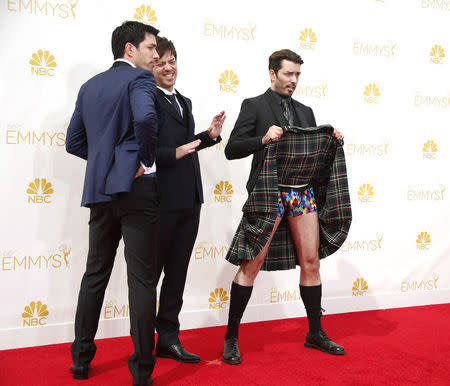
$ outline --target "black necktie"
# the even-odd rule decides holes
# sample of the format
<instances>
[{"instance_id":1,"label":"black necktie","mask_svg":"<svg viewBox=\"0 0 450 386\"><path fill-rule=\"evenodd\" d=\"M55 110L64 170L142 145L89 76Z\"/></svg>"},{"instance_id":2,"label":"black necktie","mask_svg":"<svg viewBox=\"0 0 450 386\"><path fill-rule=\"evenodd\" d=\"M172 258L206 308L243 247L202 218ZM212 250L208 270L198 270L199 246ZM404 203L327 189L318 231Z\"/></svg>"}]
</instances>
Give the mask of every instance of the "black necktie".
<instances>
[{"instance_id":1,"label":"black necktie","mask_svg":"<svg viewBox=\"0 0 450 386\"><path fill-rule=\"evenodd\" d=\"M182 116L182 114L180 108L176 99L176 98L175 94L165 94L166 97L170 102L179 115L181 118Z\"/></svg>"},{"instance_id":2,"label":"black necktie","mask_svg":"<svg viewBox=\"0 0 450 386\"><path fill-rule=\"evenodd\" d=\"M289 102L289 100L287 99L282 99L283 113L283 115L290 126L293 126L293 117Z\"/></svg>"}]
</instances>

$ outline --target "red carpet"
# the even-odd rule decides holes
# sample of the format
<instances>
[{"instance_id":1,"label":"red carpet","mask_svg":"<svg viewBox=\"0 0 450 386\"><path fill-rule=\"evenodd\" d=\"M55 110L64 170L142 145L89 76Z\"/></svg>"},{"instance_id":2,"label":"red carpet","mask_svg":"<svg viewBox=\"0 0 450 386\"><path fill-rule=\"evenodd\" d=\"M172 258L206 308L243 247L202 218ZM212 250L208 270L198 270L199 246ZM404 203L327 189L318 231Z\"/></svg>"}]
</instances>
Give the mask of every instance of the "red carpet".
<instances>
[{"instance_id":1,"label":"red carpet","mask_svg":"<svg viewBox=\"0 0 450 386\"><path fill-rule=\"evenodd\" d=\"M187 349L201 355L203 360L198 364L183 364L167 359L158 359L153 375L156 385L297 385L301 384L312 385L403 385L407 384L428 385L450 385L450 304L331 315L324 317L324 328L331 338L346 347L347 355L337 357L303 347L307 322L305 318L245 324L241 328L240 348L243 355L243 364L236 366L229 366L220 361L225 327L219 327L185 331L181 333L181 339ZM23 349L0 351L0 385L130 385L131 381L126 362L132 350L130 337L98 340L98 349L88 381L73 381L68 371L70 364L69 344L54 345Z\"/></svg>"}]
</instances>

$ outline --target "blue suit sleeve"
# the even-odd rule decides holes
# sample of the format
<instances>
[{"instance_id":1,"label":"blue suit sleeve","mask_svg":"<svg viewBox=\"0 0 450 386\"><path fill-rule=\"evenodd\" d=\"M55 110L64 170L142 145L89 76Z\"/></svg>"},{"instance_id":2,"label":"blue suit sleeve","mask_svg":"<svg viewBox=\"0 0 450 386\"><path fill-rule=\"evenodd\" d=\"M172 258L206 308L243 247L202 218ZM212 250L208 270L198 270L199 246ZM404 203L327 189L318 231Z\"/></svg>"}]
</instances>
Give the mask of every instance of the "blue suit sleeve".
<instances>
[{"instance_id":1,"label":"blue suit sleeve","mask_svg":"<svg viewBox=\"0 0 450 386\"><path fill-rule=\"evenodd\" d=\"M144 165L150 167L155 161L156 148L158 133L158 121L155 107L156 87L155 76L149 71L144 72L131 82L129 88L130 102L132 113L134 131L139 147L139 155Z\"/></svg>"},{"instance_id":2,"label":"blue suit sleeve","mask_svg":"<svg viewBox=\"0 0 450 386\"><path fill-rule=\"evenodd\" d=\"M77 99L76 106L67 130L66 141L66 151L87 161L88 153L88 147L86 130L82 119L81 112L81 97L83 88L81 88Z\"/></svg>"}]
</instances>

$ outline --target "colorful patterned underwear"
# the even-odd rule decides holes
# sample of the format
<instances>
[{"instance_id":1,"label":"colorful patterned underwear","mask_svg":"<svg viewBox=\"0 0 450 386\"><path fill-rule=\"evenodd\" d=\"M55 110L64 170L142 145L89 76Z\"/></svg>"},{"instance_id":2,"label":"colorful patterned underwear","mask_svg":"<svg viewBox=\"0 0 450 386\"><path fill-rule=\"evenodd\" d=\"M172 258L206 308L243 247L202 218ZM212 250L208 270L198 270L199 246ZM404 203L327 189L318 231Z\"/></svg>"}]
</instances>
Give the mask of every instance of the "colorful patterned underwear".
<instances>
[{"instance_id":1,"label":"colorful patterned underwear","mask_svg":"<svg viewBox=\"0 0 450 386\"><path fill-rule=\"evenodd\" d=\"M278 191L278 217L282 217L285 212L289 216L293 217L303 215L308 213L317 212L317 206L312 187L298 188L283 187L279 186Z\"/></svg>"}]
</instances>

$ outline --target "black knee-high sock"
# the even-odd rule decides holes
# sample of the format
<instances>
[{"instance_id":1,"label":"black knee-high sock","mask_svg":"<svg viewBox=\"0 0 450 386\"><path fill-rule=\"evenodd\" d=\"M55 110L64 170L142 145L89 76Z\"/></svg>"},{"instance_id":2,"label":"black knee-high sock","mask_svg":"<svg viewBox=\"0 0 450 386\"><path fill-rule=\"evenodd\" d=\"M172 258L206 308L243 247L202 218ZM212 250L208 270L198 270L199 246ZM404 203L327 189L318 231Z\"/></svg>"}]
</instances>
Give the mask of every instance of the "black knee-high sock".
<instances>
[{"instance_id":1,"label":"black knee-high sock","mask_svg":"<svg viewBox=\"0 0 450 386\"><path fill-rule=\"evenodd\" d=\"M304 286L300 285L300 292L306 311L308 319L310 332L313 333L317 333L321 328L321 323L320 319L321 315L321 306L322 288L322 284L314 286Z\"/></svg>"},{"instance_id":2,"label":"black knee-high sock","mask_svg":"<svg viewBox=\"0 0 450 386\"><path fill-rule=\"evenodd\" d=\"M234 338L238 338L238 334L239 326L241 319L252 293L253 286L242 286L238 284L233 281L232 284L230 298L230 305L228 321L228 326L226 334L224 339Z\"/></svg>"}]
</instances>

